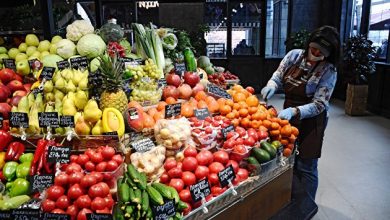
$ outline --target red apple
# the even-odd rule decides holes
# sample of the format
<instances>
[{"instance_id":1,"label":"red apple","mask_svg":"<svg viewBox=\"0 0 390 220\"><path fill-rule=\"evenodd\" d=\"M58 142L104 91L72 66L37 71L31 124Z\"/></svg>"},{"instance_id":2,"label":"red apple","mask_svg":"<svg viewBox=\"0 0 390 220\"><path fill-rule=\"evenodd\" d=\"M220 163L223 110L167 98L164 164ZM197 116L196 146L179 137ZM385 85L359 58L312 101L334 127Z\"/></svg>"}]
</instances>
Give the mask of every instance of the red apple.
<instances>
[{"instance_id":1,"label":"red apple","mask_svg":"<svg viewBox=\"0 0 390 220\"><path fill-rule=\"evenodd\" d=\"M23 90L18 90L14 92L12 96L22 96L22 97L27 95L27 92Z\"/></svg>"},{"instance_id":2,"label":"red apple","mask_svg":"<svg viewBox=\"0 0 390 220\"><path fill-rule=\"evenodd\" d=\"M22 97L23 96L15 95L17 96L13 96L8 103L12 106L17 106L19 102Z\"/></svg>"},{"instance_id":3,"label":"red apple","mask_svg":"<svg viewBox=\"0 0 390 220\"><path fill-rule=\"evenodd\" d=\"M2 83L6 84L12 80L13 80L15 75L16 75L14 71L13 70L8 68L3 68L5 69L0 70L0 79Z\"/></svg>"},{"instance_id":4,"label":"red apple","mask_svg":"<svg viewBox=\"0 0 390 220\"><path fill-rule=\"evenodd\" d=\"M191 72L186 72L184 75L184 82L191 86L191 87L195 87L200 81L199 75Z\"/></svg>"},{"instance_id":5,"label":"red apple","mask_svg":"<svg viewBox=\"0 0 390 220\"><path fill-rule=\"evenodd\" d=\"M168 85L173 85L171 86L179 87L181 83L181 81L180 76L174 73L171 73L167 75L166 80Z\"/></svg>"},{"instance_id":6,"label":"red apple","mask_svg":"<svg viewBox=\"0 0 390 220\"><path fill-rule=\"evenodd\" d=\"M4 92L7 98L8 97L11 95L11 90L5 85L0 85L0 90L4 91Z\"/></svg>"},{"instance_id":7,"label":"red apple","mask_svg":"<svg viewBox=\"0 0 390 220\"><path fill-rule=\"evenodd\" d=\"M18 90L24 90L24 86L23 85L20 81L17 80L14 80L10 81L7 85L7 87L12 91L10 92L14 92Z\"/></svg>"},{"instance_id":8,"label":"red apple","mask_svg":"<svg viewBox=\"0 0 390 220\"><path fill-rule=\"evenodd\" d=\"M29 92L31 89L32 84L30 83L26 84L23 85L26 91Z\"/></svg>"},{"instance_id":9,"label":"red apple","mask_svg":"<svg viewBox=\"0 0 390 220\"><path fill-rule=\"evenodd\" d=\"M250 86L246 87L246 90L252 94L256 93L255 92L254 88Z\"/></svg>"},{"instance_id":10,"label":"red apple","mask_svg":"<svg viewBox=\"0 0 390 220\"><path fill-rule=\"evenodd\" d=\"M3 115L4 119L8 119L8 115L11 110L11 106L9 104L5 103L0 103L0 113Z\"/></svg>"},{"instance_id":11,"label":"red apple","mask_svg":"<svg viewBox=\"0 0 390 220\"><path fill-rule=\"evenodd\" d=\"M20 82L23 82L23 79L20 75L16 74L15 73L13 80L16 80Z\"/></svg>"},{"instance_id":12,"label":"red apple","mask_svg":"<svg viewBox=\"0 0 390 220\"><path fill-rule=\"evenodd\" d=\"M8 96L6 92L7 91L5 91L1 89L0 90L0 102L6 102L8 97Z\"/></svg>"}]
</instances>

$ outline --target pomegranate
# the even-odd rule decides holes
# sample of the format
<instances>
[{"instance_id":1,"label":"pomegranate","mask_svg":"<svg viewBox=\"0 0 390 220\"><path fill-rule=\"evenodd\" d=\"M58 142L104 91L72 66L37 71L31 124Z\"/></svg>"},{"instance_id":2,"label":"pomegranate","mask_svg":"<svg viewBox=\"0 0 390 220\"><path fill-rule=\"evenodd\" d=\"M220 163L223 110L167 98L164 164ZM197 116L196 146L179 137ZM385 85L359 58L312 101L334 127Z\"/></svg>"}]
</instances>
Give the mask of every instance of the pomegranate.
<instances>
[{"instance_id":1,"label":"pomegranate","mask_svg":"<svg viewBox=\"0 0 390 220\"><path fill-rule=\"evenodd\" d=\"M188 99L190 98L192 94L192 90L190 86L187 84L183 84L178 88L179 92L179 98L184 99Z\"/></svg>"},{"instance_id":2,"label":"pomegranate","mask_svg":"<svg viewBox=\"0 0 390 220\"><path fill-rule=\"evenodd\" d=\"M171 86L179 87L181 83L181 80L179 75L172 73L171 73L167 75L166 80L168 85L173 85Z\"/></svg>"},{"instance_id":3,"label":"pomegranate","mask_svg":"<svg viewBox=\"0 0 390 220\"><path fill-rule=\"evenodd\" d=\"M179 97L179 91L176 87L172 86L166 86L163 91L163 96L164 100L168 98L168 97L172 97L176 99L180 98Z\"/></svg>"},{"instance_id":4,"label":"pomegranate","mask_svg":"<svg viewBox=\"0 0 390 220\"><path fill-rule=\"evenodd\" d=\"M199 82L200 80L199 75L196 74L191 72L186 72L184 75L184 82L191 86L191 87L195 87Z\"/></svg>"}]
</instances>

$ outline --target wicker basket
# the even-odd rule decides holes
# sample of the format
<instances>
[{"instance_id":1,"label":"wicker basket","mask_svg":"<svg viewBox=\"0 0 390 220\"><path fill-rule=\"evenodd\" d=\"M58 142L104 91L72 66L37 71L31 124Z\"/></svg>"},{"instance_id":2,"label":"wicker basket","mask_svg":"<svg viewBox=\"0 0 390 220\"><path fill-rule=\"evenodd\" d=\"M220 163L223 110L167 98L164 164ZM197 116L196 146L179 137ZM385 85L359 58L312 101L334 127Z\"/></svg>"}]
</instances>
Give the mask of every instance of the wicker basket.
<instances>
[{"instance_id":1,"label":"wicker basket","mask_svg":"<svg viewBox=\"0 0 390 220\"><path fill-rule=\"evenodd\" d=\"M368 91L368 85L356 85L348 84L347 91L347 96L345 104L345 113L352 116L364 115L366 114L366 110Z\"/></svg>"}]
</instances>

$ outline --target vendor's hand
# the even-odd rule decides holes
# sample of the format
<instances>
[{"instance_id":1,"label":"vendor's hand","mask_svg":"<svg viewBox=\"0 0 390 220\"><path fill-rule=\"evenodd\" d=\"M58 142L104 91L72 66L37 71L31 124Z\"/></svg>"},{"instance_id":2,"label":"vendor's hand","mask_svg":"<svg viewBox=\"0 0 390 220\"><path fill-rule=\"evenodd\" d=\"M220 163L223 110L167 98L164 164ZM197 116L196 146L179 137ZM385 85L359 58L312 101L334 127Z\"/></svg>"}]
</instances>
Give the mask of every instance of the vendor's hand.
<instances>
[{"instance_id":1,"label":"vendor's hand","mask_svg":"<svg viewBox=\"0 0 390 220\"><path fill-rule=\"evenodd\" d=\"M261 94L264 100L269 99L273 96L276 90L274 87L270 86L266 86L261 90Z\"/></svg>"},{"instance_id":2,"label":"vendor's hand","mask_svg":"<svg viewBox=\"0 0 390 220\"><path fill-rule=\"evenodd\" d=\"M290 107L288 108L287 108L279 112L278 117L282 119L289 120L294 116L296 115L296 109Z\"/></svg>"}]
</instances>

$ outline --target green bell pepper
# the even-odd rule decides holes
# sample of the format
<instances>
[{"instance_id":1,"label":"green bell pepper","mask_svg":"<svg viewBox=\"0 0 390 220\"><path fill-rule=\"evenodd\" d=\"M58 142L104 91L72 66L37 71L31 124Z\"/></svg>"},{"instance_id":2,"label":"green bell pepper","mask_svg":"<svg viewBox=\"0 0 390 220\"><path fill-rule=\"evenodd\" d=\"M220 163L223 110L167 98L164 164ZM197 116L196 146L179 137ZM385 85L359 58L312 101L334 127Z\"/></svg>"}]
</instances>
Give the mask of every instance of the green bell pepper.
<instances>
[{"instance_id":1,"label":"green bell pepper","mask_svg":"<svg viewBox=\"0 0 390 220\"><path fill-rule=\"evenodd\" d=\"M13 184L9 193L10 198L11 197L14 197L20 195L27 195L29 192L30 182L25 179L21 178L17 178L13 183Z\"/></svg>"},{"instance_id":2,"label":"green bell pepper","mask_svg":"<svg viewBox=\"0 0 390 220\"><path fill-rule=\"evenodd\" d=\"M11 181L15 178L16 174L16 170L18 165L18 163L14 161L10 161L6 163L5 164L3 168L3 174L5 178L7 181Z\"/></svg>"},{"instance_id":3,"label":"green bell pepper","mask_svg":"<svg viewBox=\"0 0 390 220\"><path fill-rule=\"evenodd\" d=\"M19 160L21 163L30 162L33 160L34 156L34 154L32 153L26 153L22 155L21 155L19 159Z\"/></svg>"},{"instance_id":4,"label":"green bell pepper","mask_svg":"<svg viewBox=\"0 0 390 220\"><path fill-rule=\"evenodd\" d=\"M16 173L16 177L19 178L26 178L29 174L31 166L31 162L26 162L22 163L17 166Z\"/></svg>"}]
</instances>

